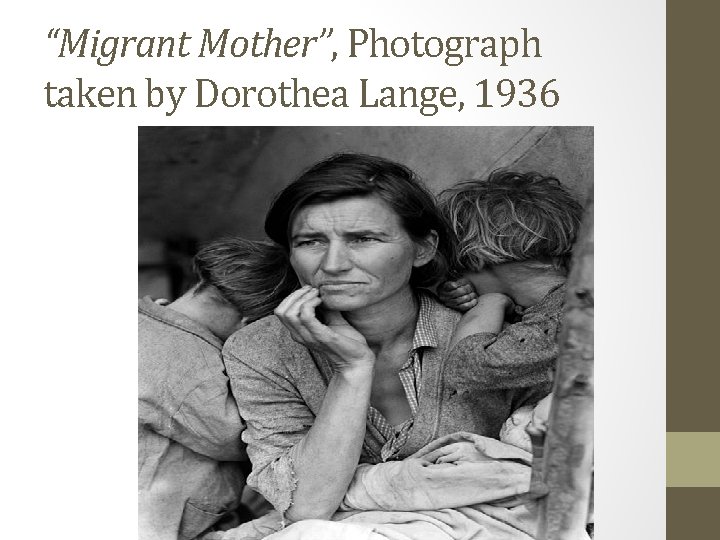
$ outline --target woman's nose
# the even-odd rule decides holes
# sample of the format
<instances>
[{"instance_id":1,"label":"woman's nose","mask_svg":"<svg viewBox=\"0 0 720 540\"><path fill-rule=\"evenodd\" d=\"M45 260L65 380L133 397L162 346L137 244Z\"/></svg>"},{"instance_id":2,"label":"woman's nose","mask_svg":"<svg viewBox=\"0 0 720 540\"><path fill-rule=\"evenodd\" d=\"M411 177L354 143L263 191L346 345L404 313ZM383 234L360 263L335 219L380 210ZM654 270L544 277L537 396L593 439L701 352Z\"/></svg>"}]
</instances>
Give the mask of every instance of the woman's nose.
<instances>
[{"instance_id":1,"label":"woman's nose","mask_svg":"<svg viewBox=\"0 0 720 540\"><path fill-rule=\"evenodd\" d=\"M324 272L331 273L336 273L348 270L352 266L347 247L343 242L330 242L324 255L322 262L321 268Z\"/></svg>"}]
</instances>

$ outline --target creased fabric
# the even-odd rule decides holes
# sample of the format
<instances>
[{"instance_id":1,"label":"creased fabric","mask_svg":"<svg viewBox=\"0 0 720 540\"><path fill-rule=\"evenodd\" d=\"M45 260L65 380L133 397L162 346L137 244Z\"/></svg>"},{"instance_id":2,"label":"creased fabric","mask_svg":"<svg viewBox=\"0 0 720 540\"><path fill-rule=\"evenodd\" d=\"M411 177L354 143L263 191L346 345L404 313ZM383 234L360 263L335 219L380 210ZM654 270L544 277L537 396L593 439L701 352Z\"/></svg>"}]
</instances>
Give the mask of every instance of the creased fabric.
<instances>
[{"instance_id":1,"label":"creased fabric","mask_svg":"<svg viewBox=\"0 0 720 540\"><path fill-rule=\"evenodd\" d=\"M240 437L244 427L232 396L221 355L222 342L208 330L182 314L144 298L138 302L138 527L140 540L173 540L193 538L224 520L239 504L245 481L241 463L248 460Z\"/></svg>"},{"instance_id":2,"label":"creased fabric","mask_svg":"<svg viewBox=\"0 0 720 540\"><path fill-rule=\"evenodd\" d=\"M522 504L520 497L529 490L531 455L526 451L487 437L462 432L446 436L434 441L403 461L359 466L351 483L340 510L329 521L309 520L294 523L281 530L282 524L277 520L278 531L265 538L269 540L317 540L341 538L351 540L383 539L396 540L531 540L535 532L537 521L537 507L535 503ZM480 456L472 461L460 460L448 463L432 463L425 458L437 450L459 442L470 443ZM257 540L264 536L248 536L238 528L206 540ZM251 529L246 524L245 533Z\"/></svg>"},{"instance_id":3,"label":"creased fabric","mask_svg":"<svg viewBox=\"0 0 720 540\"><path fill-rule=\"evenodd\" d=\"M401 462L392 462L376 465L359 465L341 507L342 510L399 510L408 511L445 509L506 499L526 492L529 485L532 454L490 438L462 432L443 437L431 443L412 456ZM486 457L485 461L464 461L436 464L422 459L434 450L456 442L469 442Z\"/></svg>"},{"instance_id":4,"label":"creased fabric","mask_svg":"<svg viewBox=\"0 0 720 540\"><path fill-rule=\"evenodd\" d=\"M566 285L562 284L551 291L538 303L527 309L516 309L515 321L505 325L499 334L485 333L478 333L466 337L453 348L453 357L460 360L459 370L454 371L452 366L448 369L447 376L449 382L460 384L469 377L477 389L523 388L549 384L552 380L552 373L558 354L557 336L560 328L566 290ZM466 366L472 366L469 374ZM469 363L464 359L472 359Z\"/></svg>"}]
</instances>

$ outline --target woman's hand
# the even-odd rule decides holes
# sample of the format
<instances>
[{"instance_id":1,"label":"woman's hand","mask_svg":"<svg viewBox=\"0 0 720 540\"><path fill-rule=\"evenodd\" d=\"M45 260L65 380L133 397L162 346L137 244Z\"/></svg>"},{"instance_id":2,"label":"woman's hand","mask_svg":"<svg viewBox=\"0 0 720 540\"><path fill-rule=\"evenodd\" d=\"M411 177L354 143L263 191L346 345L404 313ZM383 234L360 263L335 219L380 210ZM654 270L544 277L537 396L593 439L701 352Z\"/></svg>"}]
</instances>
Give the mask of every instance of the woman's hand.
<instances>
[{"instance_id":1,"label":"woman's hand","mask_svg":"<svg viewBox=\"0 0 720 540\"><path fill-rule=\"evenodd\" d=\"M466 312L477 304L478 295L474 287L470 281L465 278L460 278L453 281L447 281L441 284L437 290L439 298L443 304L452 309L462 312Z\"/></svg>"},{"instance_id":2,"label":"woman's hand","mask_svg":"<svg viewBox=\"0 0 720 540\"><path fill-rule=\"evenodd\" d=\"M464 462L474 462L487 461L490 459L483 453L477 449L475 445L470 442L455 442L437 449L422 457L423 460L434 464Z\"/></svg>"},{"instance_id":3,"label":"woman's hand","mask_svg":"<svg viewBox=\"0 0 720 540\"><path fill-rule=\"evenodd\" d=\"M346 321L338 311L323 311L324 325L316 316L315 310L322 302L318 289L306 285L286 297L275 310L275 314L290 331L293 339L309 348L324 353L330 360L337 371L344 372L361 367L373 367L375 356L362 335Z\"/></svg>"},{"instance_id":4,"label":"woman's hand","mask_svg":"<svg viewBox=\"0 0 720 540\"><path fill-rule=\"evenodd\" d=\"M289 330L294 340L309 348L320 352L330 360L334 374L328 384L322 404L311 427L294 448L294 477L297 481L290 508L284 513L292 521L307 519L329 519L339 506L359 461L364 439L374 371L375 356L363 336L346 321L339 312L323 312L324 323L317 319L315 312L322 302L318 290L307 285L286 297L275 310L275 314Z\"/></svg>"}]
</instances>

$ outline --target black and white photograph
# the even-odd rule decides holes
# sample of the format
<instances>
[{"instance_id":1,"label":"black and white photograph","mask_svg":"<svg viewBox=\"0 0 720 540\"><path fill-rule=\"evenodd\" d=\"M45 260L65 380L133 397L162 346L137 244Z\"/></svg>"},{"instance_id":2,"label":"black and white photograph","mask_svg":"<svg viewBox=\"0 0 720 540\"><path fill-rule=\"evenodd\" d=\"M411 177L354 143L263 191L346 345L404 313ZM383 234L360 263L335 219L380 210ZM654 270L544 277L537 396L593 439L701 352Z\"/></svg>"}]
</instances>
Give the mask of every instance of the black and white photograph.
<instances>
[{"instance_id":1,"label":"black and white photograph","mask_svg":"<svg viewBox=\"0 0 720 540\"><path fill-rule=\"evenodd\" d=\"M593 224L594 128L586 126L139 126L138 133L138 525L140 540L381 540L473 540L586 539L594 536L593 488L594 462L594 229Z\"/></svg>"}]
</instances>

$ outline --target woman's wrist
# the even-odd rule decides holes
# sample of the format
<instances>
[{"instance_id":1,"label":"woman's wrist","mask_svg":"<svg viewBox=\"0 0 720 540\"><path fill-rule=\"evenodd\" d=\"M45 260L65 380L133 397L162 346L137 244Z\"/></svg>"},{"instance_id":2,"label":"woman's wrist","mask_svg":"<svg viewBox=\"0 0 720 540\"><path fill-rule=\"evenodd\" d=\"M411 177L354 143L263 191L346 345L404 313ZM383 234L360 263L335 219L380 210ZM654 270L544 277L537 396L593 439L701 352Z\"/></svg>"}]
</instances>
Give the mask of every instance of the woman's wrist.
<instances>
[{"instance_id":1,"label":"woman's wrist","mask_svg":"<svg viewBox=\"0 0 720 540\"><path fill-rule=\"evenodd\" d=\"M374 365L375 357L373 356L344 366L336 372L336 375L345 381L357 384L367 381L372 381L374 370Z\"/></svg>"}]
</instances>

